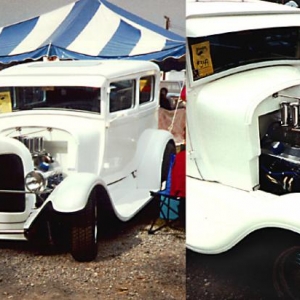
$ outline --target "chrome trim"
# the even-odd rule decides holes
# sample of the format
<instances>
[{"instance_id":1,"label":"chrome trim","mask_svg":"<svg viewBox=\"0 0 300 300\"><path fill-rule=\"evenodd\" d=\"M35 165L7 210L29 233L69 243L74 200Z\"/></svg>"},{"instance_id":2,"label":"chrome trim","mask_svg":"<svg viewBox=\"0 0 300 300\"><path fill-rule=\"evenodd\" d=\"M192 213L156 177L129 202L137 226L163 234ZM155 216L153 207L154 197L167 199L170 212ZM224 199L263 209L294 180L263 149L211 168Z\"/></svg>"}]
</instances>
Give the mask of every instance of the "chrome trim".
<instances>
[{"instance_id":1,"label":"chrome trim","mask_svg":"<svg viewBox=\"0 0 300 300\"><path fill-rule=\"evenodd\" d=\"M281 126L284 126L285 127L289 125L289 103L285 101L280 103L281 120Z\"/></svg>"}]
</instances>

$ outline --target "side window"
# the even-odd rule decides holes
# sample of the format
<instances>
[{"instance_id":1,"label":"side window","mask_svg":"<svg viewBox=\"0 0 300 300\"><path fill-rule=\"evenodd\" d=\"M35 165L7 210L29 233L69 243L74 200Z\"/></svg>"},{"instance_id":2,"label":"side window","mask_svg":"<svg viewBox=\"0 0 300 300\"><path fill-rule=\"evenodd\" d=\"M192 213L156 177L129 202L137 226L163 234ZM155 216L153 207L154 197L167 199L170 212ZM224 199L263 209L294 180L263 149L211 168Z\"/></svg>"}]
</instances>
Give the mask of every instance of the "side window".
<instances>
[{"instance_id":1,"label":"side window","mask_svg":"<svg viewBox=\"0 0 300 300\"><path fill-rule=\"evenodd\" d=\"M140 79L140 93L139 91L140 104L146 103L154 100L154 89L155 77L153 76L145 76Z\"/></svg>"},{"instance_id":2,"label":"side window","mask_svg":"<svg viewBox=\"0 0 300 300\"><path fill-rule=\"evenodd\" d=\"M135 80L121 80L123 81L112 82L110 85L110 106L109 110L110 112L114 112L127 109L134 107L135 103Z\"/></svg>"}]
</instances>

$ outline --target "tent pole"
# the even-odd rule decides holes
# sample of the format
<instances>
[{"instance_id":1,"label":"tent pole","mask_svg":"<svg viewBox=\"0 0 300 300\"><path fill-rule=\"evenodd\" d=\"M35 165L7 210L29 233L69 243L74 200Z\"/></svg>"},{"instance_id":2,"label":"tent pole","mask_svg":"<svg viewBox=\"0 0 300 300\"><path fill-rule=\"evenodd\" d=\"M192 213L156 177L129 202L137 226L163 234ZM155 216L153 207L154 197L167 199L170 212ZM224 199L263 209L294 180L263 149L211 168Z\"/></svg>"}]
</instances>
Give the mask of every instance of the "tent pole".
<instances>
[{"instance_id":1,"label":"tent pole","mask_svg":"<svg viewBox=\"0 0 300 300\"><path fill-rule=\"evenodd\" d=\"M48 55L50 55L51 43L50 41L47 52L47 58L51 57Z\"/></svg>"},{"instance_id":2,"label":"tent pole","mask_svg":"<svg viewBox=\"0 0 300 300\"><path fill-rule=\"evenodd\" d=\"M168 30L169 30L170 26L170 17L169 17L165 15L164 14L165 21L166 19L165 25L165 29ZM166 78L166 73L167 72L163 71L163 80L167 79Z\"/></svg>"}]
</instances>

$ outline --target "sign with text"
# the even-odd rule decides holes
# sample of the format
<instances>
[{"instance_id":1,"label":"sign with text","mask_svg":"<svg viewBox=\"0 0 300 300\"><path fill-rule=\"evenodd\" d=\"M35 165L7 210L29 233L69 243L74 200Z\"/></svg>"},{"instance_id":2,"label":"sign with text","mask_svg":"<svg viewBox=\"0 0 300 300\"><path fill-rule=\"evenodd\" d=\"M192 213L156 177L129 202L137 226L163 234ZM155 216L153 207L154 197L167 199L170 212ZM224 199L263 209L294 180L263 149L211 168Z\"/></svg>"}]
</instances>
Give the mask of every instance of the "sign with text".
<instances>
[{"instance_id":1,"label":"sign with text","mask_svg":"<svg viewBox=\"0 0 300 300\"><path fill-rule=\"evenodd\" d=\"M0 92L0 113L10 112L12 111L12 107L10 93L11 92L8 91L4 92Z\"/></svg>"},{"instance_id":2,"label":"sign with text","mask_svg":"<svg viewBox=\"0 0 300 300\"><path fill-rule=\"evenodd\" d=\"M202 42L191 46L192 50L193 67L194 73L194 79L197 79L213 74L213 66L210 51L210 45L209 41L205 41L207 42Z\"/></svg>"}]
</instances>

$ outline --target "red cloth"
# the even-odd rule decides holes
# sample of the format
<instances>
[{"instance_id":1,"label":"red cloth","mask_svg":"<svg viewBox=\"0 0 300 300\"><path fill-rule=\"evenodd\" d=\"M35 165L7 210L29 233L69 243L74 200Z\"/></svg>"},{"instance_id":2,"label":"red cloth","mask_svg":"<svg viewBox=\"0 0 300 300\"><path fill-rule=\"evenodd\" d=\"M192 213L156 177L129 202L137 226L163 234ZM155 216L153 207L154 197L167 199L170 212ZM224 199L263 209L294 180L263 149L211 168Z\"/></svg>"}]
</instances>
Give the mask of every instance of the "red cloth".
<instances>
[{"instance_id":1,"label":"red cloth","mask_svg":"<svg viewBox=\"0 0 300 300\"><path fill-rule=\"evenodd\" d=\"M181 91L180 96L181 100L186 101L186 85L184 85Z\"/></svg>"},{"instance_id":2,"label":"red cloth","mask_svg":"<svg viewBox=\"0 0 300 300\"><path fill-rule=\"evenodd\" d=\"M174 164L172 168L171 179L171 184L170 195L172 196L185 197L186 193L186 151L184 150L176 154Z\"/></svg>"}]
</instances>

